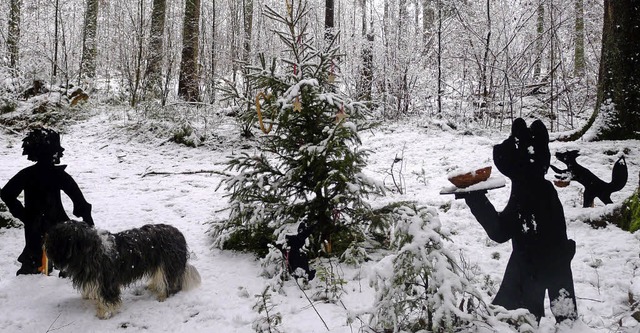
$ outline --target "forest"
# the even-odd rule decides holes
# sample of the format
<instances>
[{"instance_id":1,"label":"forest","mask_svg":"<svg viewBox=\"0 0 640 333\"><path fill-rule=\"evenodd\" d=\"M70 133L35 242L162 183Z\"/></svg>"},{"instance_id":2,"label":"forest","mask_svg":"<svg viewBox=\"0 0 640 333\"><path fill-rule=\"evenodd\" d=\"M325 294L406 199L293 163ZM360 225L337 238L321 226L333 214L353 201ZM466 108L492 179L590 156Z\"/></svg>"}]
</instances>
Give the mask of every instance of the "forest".
<instances>
[{"instance_id":1,"label":"forest","mask_svg":"<svg viewBox=\"0 0 640 333\"><path fill-rule=\"evenodd\" d=\"M144 287L134 284L123 296L123 304L114 319L97 320L90 301L81 299L66 280L13 277L22 244L23 223L0 201L0 267L0 305L8 309L0 325L18 331L73 331L88 326L101 333L116 329L205 332L214 327L225 332L634 332L640 327L640 235L638 144L640 134L640 6L633 0L297 0L8 0L0 3L0 187L29 162L19 155L22 137L38 125L61 132L64 162L93 206L96 227L116 231L151 223L168 223L183 231L203 280L200 291L181 292L162 303L153 301ZM496 147L515 138L516 143L539 140L542 125L549 155L544 177L558 197L569 240L575 241L571 266L575 288L573 322L563 322L551 289L541 312L491 303L510 282L507 275L517 243L496 241L479 219L468 196L448 189L453 176L493 164L492 186L478 189L501 211L515 196L519 181L496 164ZM625 180L608 197L589 198L588 190L575 173L557 168L572 153L601 182ZM302 251L301 258L290 257L292 247ZM41 322L25 319L32 313L44 318ZM40 292L28 290L33 282L42 287ZM523 122L528 136L519 137ZM303 234L300 246L291 244ZM304 262L296 268L290 260Z\"/></svg>"},{"instance_id":2,"label":"forest","mask_svg":"<svg viewBox=\"0 0 640 333\"><path fill-rule=\"evenodd\" d=\"M501 127L506 119L529 114L545 120L552 132L573 130L593 112L601 52L603 1L577 0L571 5L549 1L462 1L408 0L362 1L309 1L309 12L300 23L309 27L304 38L322 44L326 29L336 32L340 57L335 66L343 92L371 102L377 112L387 120L416 115L444 118L454 124L477 122L489 127ZM114 103L126 103L135 109L179 108L182 101L227 106L219 90L227 80L250 92L250 87L243 75L244 65L257 63L259 55L277 56L284 46L270 35L275 25L264 16L265 7L284 9L289 1L144 1L46 1L12 0L1 5L0 41L4 76L17 79L13 91L24 89L37 80L63 86L77 86L88 92L95 90Z\"/></svg>"}]
</instances>

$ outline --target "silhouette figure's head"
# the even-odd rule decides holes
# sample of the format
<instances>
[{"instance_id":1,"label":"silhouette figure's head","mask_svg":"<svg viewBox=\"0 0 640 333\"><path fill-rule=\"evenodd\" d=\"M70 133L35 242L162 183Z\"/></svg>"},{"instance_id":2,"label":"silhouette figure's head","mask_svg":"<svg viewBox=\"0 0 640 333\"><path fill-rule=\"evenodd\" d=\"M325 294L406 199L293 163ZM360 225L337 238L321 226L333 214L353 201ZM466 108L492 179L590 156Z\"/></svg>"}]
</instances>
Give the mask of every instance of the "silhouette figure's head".
<instances>
[{"instance_id":1,"label":"silhouette figure's head","mask_svg":"<svg viewBox=\"0 0 640 333\"><path fill-rule=\"evenodd\" d=\"M39 162L56 164L60 163L60 159L63 155L64 148L61 147L60 140L60 135L55 131L51 129L40 127L31 130L23 140L22 149L23 147L23 155L27 155L28 160Z\"/></svg>"},{"instance_id":2,"label":"silhouette figure's head","mask_svg":"<svg viewBox=\"0 0 640 333\"><path fill-rule=\"evenodd\" d=\"M494 147L493 152L494 162L499 171L506 176L510 178L535 177L544 177L549 167L550 162L549 139L548 131L542 121L536 120L528 128L523 118L518 118L512 123L511 135L504 141Z\"/></svg>"}]
</instances>

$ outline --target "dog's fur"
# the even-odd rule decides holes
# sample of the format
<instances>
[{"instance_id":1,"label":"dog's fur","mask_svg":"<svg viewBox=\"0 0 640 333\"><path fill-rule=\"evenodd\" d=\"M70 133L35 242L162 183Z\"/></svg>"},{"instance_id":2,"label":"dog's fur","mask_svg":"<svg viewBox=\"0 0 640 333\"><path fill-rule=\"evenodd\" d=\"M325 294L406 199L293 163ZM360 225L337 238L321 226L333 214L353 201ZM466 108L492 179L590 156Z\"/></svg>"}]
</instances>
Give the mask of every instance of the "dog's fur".
<instances>
[{"instance_id":1,"label":"dog's fur","mask_svg":"<svg viewBox=\"0 0 640 333\"><path fill-rule=\"evenodd\" d=\"M81 290L83 298L97 299L97 316L101 319L107 319L114 315L121 303L120 289L144 277L150 278L149 289L156 294L158 300L162 301L181 290L187 290L197 287L200 283L200 276L196 268L187 263L189 254L184 236L179 230L172 226L163 224L149 225L116 233L96 229L82 222L68 221L52 227L47 234L45 242L45 251L50 260L71 279L75 288Z\"/></svg>"},{"instance_id":2,"label":"dog's fur","mask_svg":"<svg viewBox=\"0 0 640 333\"><path fill-rule=\"evenodd\" d=\"M604 204L611 204L612 201L610 197L612 193L621 190L626 184L628 177L628 172L626 162L623 155L618 159L613 166L611 182L606 182L600 179L589 170L579 164L576 160L579 155L579 150L572 150L564 152L557 152L555 155L557 159L566 164L567 168L563 170L551 165L551 168L557 173L556 178L567 180L575 180L584 186L584 191L583 208L592 207L597 196Z\"/></svg>"}]
</instances>

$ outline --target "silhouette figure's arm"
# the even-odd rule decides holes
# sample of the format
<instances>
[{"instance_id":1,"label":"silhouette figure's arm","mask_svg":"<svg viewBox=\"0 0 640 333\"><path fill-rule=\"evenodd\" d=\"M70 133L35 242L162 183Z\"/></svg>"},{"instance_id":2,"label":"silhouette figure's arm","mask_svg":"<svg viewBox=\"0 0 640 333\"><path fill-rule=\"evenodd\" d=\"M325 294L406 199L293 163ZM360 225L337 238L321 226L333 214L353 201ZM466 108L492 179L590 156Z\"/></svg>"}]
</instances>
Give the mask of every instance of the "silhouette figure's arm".
<instances>
[{"instance_id":1,"label":"silhouette figure's arm","mask_svg":"<svg viewBox=\"0 0 640 333\"><path fill-rule=\"evenodd\" d=\"M69 197L72 201L74 205L73 214L78 217L82 218L84 222L88 223L89 225L93 226L94 224L91 214L91 210L92 206L85 199L82 193L77 184L70 175L65 172L62 172L62 178L60 183L62 189Z\"/></svg>"},{"instance_id":2,"label":"silhouette figure's arm","mask_svg":"<svg viewBox=\"0 0 640 333\"><path fill-rule=\"evenodd\" d=\"M512 238L513 235L511 226L516 218L514 214L510 213L511 210L508 205L503 212L497 212L494 206L488 199L484 193L468 193L464 198L472 213L487 233L489 238L499 243L505 242Z\"/></svg>"},{"instance_id":3,"label":"silhouette figure's arm","mask_svg":"<svg viewBox=\"0 0 640 333\"><path fill-rule=\"evenodd\" d=\"M26 214L25 209L22 203L17 199L19 195L24 189L25 185L25 181L24 172L21 171L8 181L8 182L0 191L0 198L4 201L8 208L10 213L16 218L22 221L26 218Z\"/></svg>"}]
</instances>

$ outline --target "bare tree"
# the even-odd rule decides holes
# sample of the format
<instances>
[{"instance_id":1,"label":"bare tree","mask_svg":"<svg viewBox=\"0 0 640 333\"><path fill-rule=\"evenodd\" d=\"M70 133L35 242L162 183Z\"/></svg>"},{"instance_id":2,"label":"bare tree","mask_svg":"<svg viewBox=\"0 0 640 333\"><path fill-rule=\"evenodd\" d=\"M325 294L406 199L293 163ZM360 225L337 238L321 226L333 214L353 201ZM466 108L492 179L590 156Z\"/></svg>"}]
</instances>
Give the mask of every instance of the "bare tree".
<instances>
[{"instance_id":1,"label":"bare tree","mask_svg":"<svg viewBox=\"0 0 640 333\"><path fill-rule=\"evenodd\" d=\"M541 64L544 51L544 19L545 15L544 4L544 0L539 0L537 8L537 14L536 37L536 56L534 62L534 77L539 79L541 74Z\"/></svg>"},{"instance_id":2,"label":"bare tree","mask_svg":"<svg viewBox=\"0 0 640 333\"><path fill-rule=\"evenodd\" d=\"M8 24L8 28L7 45L9 56L9 64L12 69L17 70L19 59L20 26L21 8L21 0L10 0L10 7Z\"/></svg>"},{"instance_id":3,"label":"bare tree","mask_svg":"<svg viewBox=\"0 0 640 333\"><path fill-rule=\"evenodd\" d=\"M372 101L373 75L373 47L374 39L373 28L369 26L367 15L367 0L361 0L362 16L362 31L361 35L365 40L361 51L362 63L360 78L357 82L357 90L359 95L359 99L365 101Z\"/></svg>"},{"instance_id":4,"label":"bare tree","mask_svg":"<svg viewBox=\"0 0 640 333\"><path fill-rule=\"evenodd\" d=\"M244 27L243 50L243 60L246 64L250 62L251 47L253 24L253 0L243 0L243 19Z\"/></svg>"},{"instance_id":5,"label":"bare tree","mask_svg":"<svg viewBox=\"0 0 640 333\"><path fill-rule=\"evenodd\" d=\"M182 56L180 70L178 92L179 96L183 98L187 101L194 102L199 100L198 56L199 42L199 29L200 7L200 0L186 0L183 25L183 35Z\"/></svg>"},{"instance_id":6,"label":"bare tree","mask_svg":"<svg viewBox=\"0 0 640 333\"><path fill-rule=\"evenodd\" d=\"M574 76L583 76L585 71L585 67L584 32L584 0L575 0L575 36L574 59Z\"/></svg>"},{"instance_id":7,"label":"bare tree","mask_svg":"<svg viewBox=\"0 0 640 333\"><path fill-rule=\"evenodd\" d=\"M55 0L54 9L54 16L55 14L54 23L54 54L52 64L52 77L55 78L57 77L58 61L58 55L59 33L59 20L60 16L59 0Z\"/></svg>"},{"instance_id":8,"label":"bare tree","mask_svg":"<svg viewBox=\"0 0 640 333\"><path fill-rule=\"evenodd\" d=\"M147 60L147 65L145 73L145 77L147 82L147 89L155 99L156 98L162 95L162 70L163 52L164 30L166 14L166 0L153 0L153 5L151 17L151 24Z\"/></svg>"},{"instance_id":9,"label":"bare tree","mask_svg":"<svg viewBox=\"0 0 640 333\"><path fill-rule=\"evenodd\" d=\"M325 0L325 40L329 41L333 40L335 24L334 21L334 15L335 7L334 0Z\"/></svg>"},{"instance_id":10,"label":"bare tree","mask_svg":"<svg viewBox=\"0 0 640 333\"><path fill-rule=\"evenodd\" d=\"M84 21L83 40L82 56L80 68L81 68L80 78L95 78L96 72L97 40L96 42L97 28L98 4L98 0L86 0L86 5Z\"/></svg>"}]
</instances>

